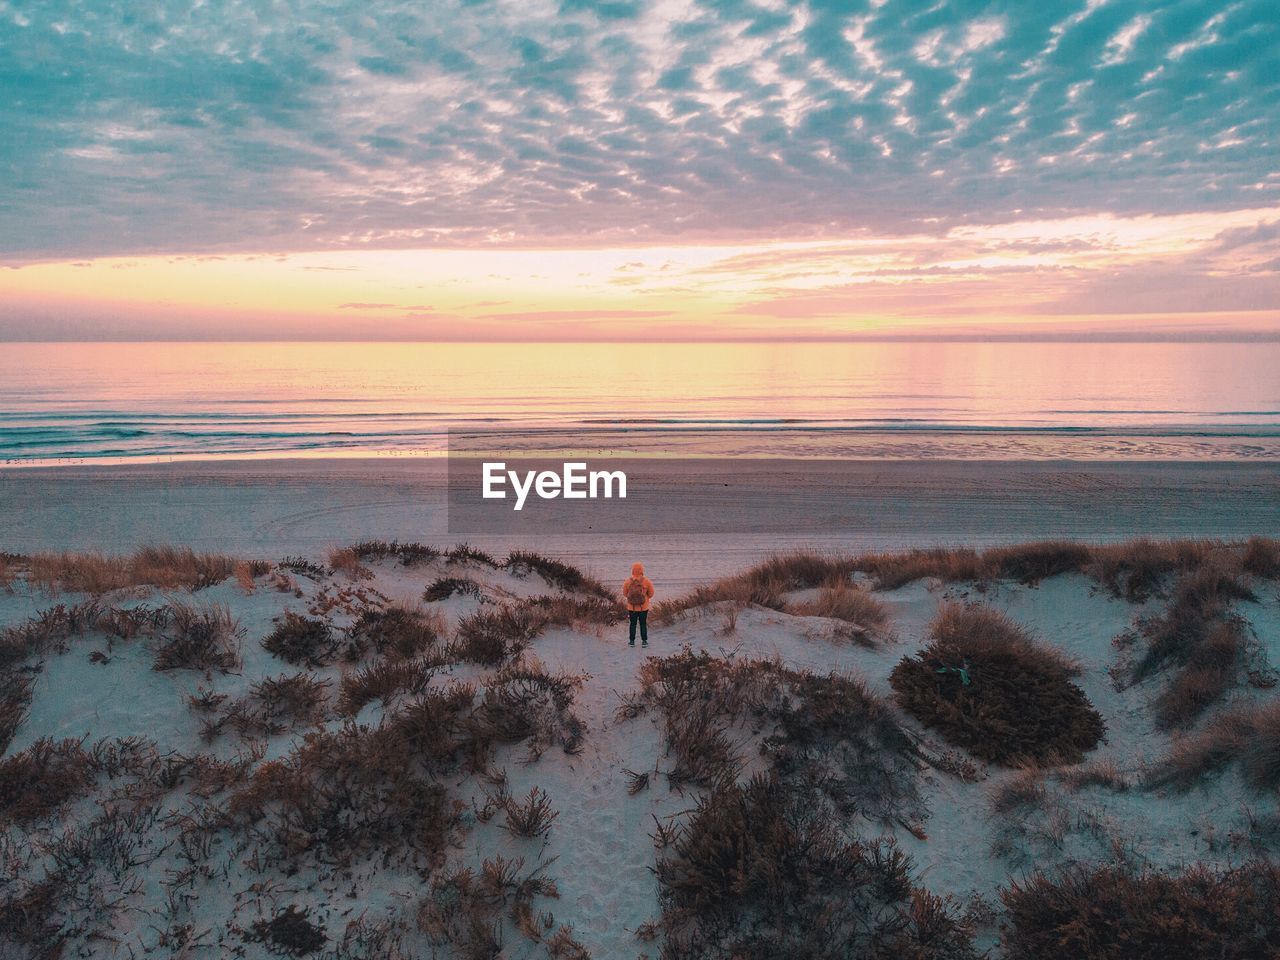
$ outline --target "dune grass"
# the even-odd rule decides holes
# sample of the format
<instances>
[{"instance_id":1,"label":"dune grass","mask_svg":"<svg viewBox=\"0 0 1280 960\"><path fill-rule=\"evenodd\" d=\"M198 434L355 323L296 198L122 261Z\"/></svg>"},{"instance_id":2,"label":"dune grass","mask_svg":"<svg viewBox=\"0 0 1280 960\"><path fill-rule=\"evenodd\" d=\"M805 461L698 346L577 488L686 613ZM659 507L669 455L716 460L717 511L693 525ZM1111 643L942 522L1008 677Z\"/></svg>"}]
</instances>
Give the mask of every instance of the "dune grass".
<instances>
[{"instance_id":1,"label":"dune grass","mask_svg":"<svg viewBox=\"0 0 1280 960\"><path fill-rule=\"evenodd\" d=\"M189 548L166 546L147 546L124 556L85 552L37 553L28 559L28 581L32 587L48 593L77 592L100 595L114 590L144 586L166 589L200 590L221 582L233 575L236 561L232 557L216 554L197 553Z\"/></svg>"},{"instance_id":2,"label":"dune grass","mask_svg":"<svg viewBox=\"0 0 1280 960\"><path fill-rule=\"evenodd\" d=\"M1155 785L1168 783L1180 789L1189 789L1209 777L1235 766L1253 790L1264 794L1280 790L1280 700L1273 699L1239 706L1213 717L1203 729L1176 739L1168 754L1153 771L1150 780Z\"/></svg>"},{"instance_id":3,"label":"dune grass","mask_svg":"<svg viewBox=\"0 0 1280 960\"><path fill-rule=\"evenodd\" d=\"M243 629L225 604L207 604L199 606L180 603L170 604L169 623L158 636L155 649L155 670L185 670L226 673L237 669L241 663L240 648L243 638Z\"/></svg>"},{"instance_id":4,"label":"dune grass","mask_svg":"<svg viewBox=\"0 0 1280 960\"><path fill-rule=\"evenodd\" d=\"M763 773L744 783L725 782L699 800L691 817L657 864L666 958L809 957L927 957L939 960L968 960L977 956L970 931L953 905L911 884L909 859L889 842L854 842L843 836L835 822L810 803L803 791Z\"/></svg>"},{"instance_id":5,"label":"dune grass","mask_svg":"<svg viewBox=\"0 0 1280 960\"><path fill-rule=\"evenodd\" d=\"M1123 865L1076 866L1052 875L1038 873L1010 885L1000 894L1008 915L1002 938L1003 955L1012 960L1167 960L1174 957L1190 960L1238 960L1274 956L1280 939L1280 915L1274 907L1280 900L1280 867L1261 861L1223 872L1196 865L1182 873L1140 872Z\"/></svg>"},{"instance_id":6,"label":"dune grass","mask_svg":"<svg viewBox=\"0 0 1280 960\"><path fill-rule=\"evenodd\" d=\"M1169 686L1154 699L1157 723L1164 730L1188 728L1239 680L1246 643L1244 623L1230 608L1235 601L1258 599L1237 568L1228 568L1215 559L1178 578L1167 611L1144 621L1138 630L1145 647L1131 669L1131 679L1138 683L1168 669L1175 672Z\"/></svg>"},{"instance_id":7,"label":"dune grass","mask_svg":"<svg viewBox=\"0 0 1280 960\"><path fill-rule=\"evenodd\" d=\"M0 823L15 823L22 827L47 816L73 799L89 791L95 776L93 758L83 748L82 741L71 739L57 741L42 737L20 752L0 760Z\"/></svg>"},{"instance_id":8,"label":"dune grass","mask_svg":"<svg viewBox=\"0 0 1280 960\"><path fill-rule=\"evenodd\" d=\"M1138 604L1164 592L1176 574L1193 572L1211 563L1228 572L1269 579L1280 579L1280 540L1256 537L1244 543L1203 540L1162 540L1140 539L1114 544L1091 544L1061 540L1038 541L978 551L960 546L855 555L802 551L775 556L739 574L697 588L685 595L655 604L654 621L668 622L695 608L726 601L741 605L757 605L779 610L787 609L785 594L790 591L842 584L858 573L867 576L876 590L894 590L924 579L936 579L948 583L971 583L982 588L1001 580L1033 585L1062 574L1077 573L1088 577L1109 594Z\"/></svg>"}]
</instances>

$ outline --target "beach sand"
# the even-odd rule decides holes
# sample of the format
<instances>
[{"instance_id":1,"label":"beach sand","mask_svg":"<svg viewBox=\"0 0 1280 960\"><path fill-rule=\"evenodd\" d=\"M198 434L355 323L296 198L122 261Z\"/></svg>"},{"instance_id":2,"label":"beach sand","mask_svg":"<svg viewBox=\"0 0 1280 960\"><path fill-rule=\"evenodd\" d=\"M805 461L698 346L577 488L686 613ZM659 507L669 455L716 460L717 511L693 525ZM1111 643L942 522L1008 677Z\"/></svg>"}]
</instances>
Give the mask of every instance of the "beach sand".
<instances>
[{"instance_id":1,"label":"beach sand","mask_svg":"<svg viewBox=\"0 0 1280 960\"><path fill-rule=\"evenodd\" d=\"M608 583L620 577L641 557L672 591L729 574L773 551L802 546L858 551L961 544L977 546L1050 538L1111 542L1136 536L1239 539L1280 531L1280 464L882 461L734 461L734 488L721 489L722 467L709 476L688 462L652 462L640 495L648 505L632 534L598 533L574 525L572 510L554 533L480 535L449 529L446 505L446 467L442 460L379 458L184 462L164 464L0 470L0 549L24 553L50 548L119 551L150 543L171 543L274 560L286 555L324 556L331 547L372 539L449 543L466 541L498 552L518 546L569 558ZM718 522L712 533L687 520L708 509L712 503ZM745 532L726 532L738 516Z\"/></svg>"}]
</instances>

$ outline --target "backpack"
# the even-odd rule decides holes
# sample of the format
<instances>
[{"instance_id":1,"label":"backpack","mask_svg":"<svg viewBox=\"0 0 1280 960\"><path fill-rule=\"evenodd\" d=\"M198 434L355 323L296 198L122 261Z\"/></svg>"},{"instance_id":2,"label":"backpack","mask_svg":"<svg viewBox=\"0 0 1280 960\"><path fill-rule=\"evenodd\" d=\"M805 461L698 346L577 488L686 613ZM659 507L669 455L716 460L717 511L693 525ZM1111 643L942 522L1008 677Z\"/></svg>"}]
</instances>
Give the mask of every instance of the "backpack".
<instances>
[{"instance_id":1,"label":"backpack","mask_svg":"<svg viewBox=\"0 0 1280 960\"><path fill-rule=\"evenodd\" d=\"M648 597L644 582L642 579L631 578L627 584L625 595L628 604L635 607L642 607L646 602Z\"/></svg>"}]
</instances>

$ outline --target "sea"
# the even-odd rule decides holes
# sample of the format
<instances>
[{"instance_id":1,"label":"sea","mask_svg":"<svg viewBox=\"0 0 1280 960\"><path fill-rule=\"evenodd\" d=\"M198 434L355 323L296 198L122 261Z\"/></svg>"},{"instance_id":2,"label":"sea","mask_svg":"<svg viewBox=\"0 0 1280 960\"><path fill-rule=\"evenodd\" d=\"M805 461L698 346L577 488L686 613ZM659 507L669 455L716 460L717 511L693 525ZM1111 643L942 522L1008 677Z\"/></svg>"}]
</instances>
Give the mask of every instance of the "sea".
<instances>
[{"instance_id":1,"label":"sea","mask_svg":"<svg viewBox=\"0 0 1280 960\"><path fill-rule=\"evenodd\" d=\"M1260 461L1280 459L1280 342L968 342L911 340L887 342L619 343L205 343L0 343L0 464L8 466L294 457L439 457L460 437L484 436L507 448L585 450L646 456L722 456L844 459Z\"/></svg>"}]
</instances>

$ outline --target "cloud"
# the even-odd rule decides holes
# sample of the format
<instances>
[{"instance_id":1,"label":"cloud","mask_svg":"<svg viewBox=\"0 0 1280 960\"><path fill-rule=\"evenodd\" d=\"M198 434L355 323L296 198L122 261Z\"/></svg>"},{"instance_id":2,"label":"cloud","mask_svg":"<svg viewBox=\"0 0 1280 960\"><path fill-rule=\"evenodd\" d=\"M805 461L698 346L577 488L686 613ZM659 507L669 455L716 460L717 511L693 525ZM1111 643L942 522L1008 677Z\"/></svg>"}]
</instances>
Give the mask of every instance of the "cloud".
<instances>
[{"instance_id":1,"label":"cloud","mask_svg":"<svg viewBox=\"0 0 1280 960\"><path fill-rule=\"evenodd\" d=\"M157 252L268 251L479 245L552 246L944 232L958 225L1109 212L1124 215L1229 210L1273 204L1280 188L1275 110L1280 88L1280 25L1268 0L1153 5L1143 0L1077 0L1037 5L966 0L931 6L896 0L861 7L836 0L762 4L724 0L544 0L516 3L303 0L284 7L37 0L0 3L1 170L0 256L11 259Z\"/></svg>"}]
</instances>

